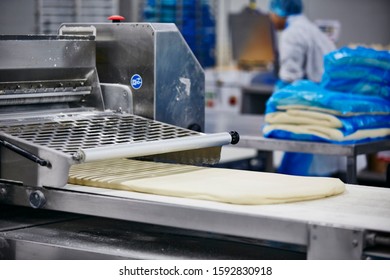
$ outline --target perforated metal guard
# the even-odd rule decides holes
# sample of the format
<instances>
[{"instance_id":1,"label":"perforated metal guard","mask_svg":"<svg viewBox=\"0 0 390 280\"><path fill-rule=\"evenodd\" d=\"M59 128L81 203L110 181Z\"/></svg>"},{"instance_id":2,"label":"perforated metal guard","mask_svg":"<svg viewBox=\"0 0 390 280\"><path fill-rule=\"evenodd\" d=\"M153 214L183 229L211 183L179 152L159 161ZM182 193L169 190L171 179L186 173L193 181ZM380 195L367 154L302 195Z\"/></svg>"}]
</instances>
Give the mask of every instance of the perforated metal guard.
<instances>
[{"instance_id":1,"label":"perforated metal guard","mask_svg":"<svg viewBox=\"0 0 390 280\"><path fill-rule=\"evenodd\" d=\"M5 132L13 136L26 140L38 145L45 146L66 153L71 154L75 153L78 149L85 149L118 144L123 143L153 141L196 135L200 134L190 130L128 114L98 113L91 115L79 115L71 117L57 117L45 122L32 122L27 120L24 122L16 124L0 125L0 130Z\"/></svg>"}]
</instances>

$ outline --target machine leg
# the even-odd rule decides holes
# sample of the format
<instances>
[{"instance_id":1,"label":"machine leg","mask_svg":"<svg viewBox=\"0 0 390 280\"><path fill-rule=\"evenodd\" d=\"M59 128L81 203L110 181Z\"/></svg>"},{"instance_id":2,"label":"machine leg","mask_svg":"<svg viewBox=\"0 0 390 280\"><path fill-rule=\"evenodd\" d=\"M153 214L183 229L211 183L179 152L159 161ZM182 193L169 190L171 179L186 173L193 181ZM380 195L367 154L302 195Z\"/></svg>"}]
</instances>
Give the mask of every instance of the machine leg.
<instances>
[{"instance_id":1,"label":"machine leg","mask_svg":"<svg viewBox=\"0 0 390 280\"><path fill-rule=\"evenodd\" d=\"M356 156L348 156L347 159L347 173L346 180L348 184L357 184L357 171L356 160Z\"/></svg>"}]
</instances>

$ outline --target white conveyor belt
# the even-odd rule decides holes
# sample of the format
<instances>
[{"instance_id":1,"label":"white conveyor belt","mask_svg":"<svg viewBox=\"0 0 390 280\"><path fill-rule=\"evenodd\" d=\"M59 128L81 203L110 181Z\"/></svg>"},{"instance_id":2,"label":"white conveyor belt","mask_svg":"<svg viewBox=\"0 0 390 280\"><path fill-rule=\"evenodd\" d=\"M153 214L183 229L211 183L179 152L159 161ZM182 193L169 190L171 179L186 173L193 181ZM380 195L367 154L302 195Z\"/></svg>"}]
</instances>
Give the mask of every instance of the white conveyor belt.
<instances>
[{"instance_id":1,"label":"white conveyor belt","mask_svg":"<svg viewBox=\"0 0 390 280\"><path fill-rule=\"evenodd\" d=\"M234 226L234 214L242 214L250 216L258 216L264 218L289 220L299 222L308 223L325 224L340 227L345 227L390 232L390 189L379 188L353 185L347 185L346 192L338 196L315 200L302 202L268 205L251 206L243 205L237 205L208 201L162 196L131 192L72 185L67 185L66 189L74 191L93 194L146 201L179 206L192 209L195 214L197 209L210 212L223 212L232 214L232 222L231 226ZM198 222L202 222L201 216ZM164 221L164 216L160 218Z\"/></svg>"}]
</instances>

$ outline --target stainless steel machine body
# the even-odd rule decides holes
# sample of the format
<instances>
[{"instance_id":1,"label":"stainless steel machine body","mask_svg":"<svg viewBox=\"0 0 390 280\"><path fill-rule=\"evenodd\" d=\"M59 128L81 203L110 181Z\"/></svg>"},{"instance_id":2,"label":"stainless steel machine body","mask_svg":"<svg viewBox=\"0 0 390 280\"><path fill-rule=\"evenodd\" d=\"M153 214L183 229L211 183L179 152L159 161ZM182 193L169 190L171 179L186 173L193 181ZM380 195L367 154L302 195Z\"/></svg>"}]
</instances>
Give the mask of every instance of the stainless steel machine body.
<instances>
[{"instance_id":1,"label":"stainless steel machine body","mask_svg":"<svg viewBox=\"0 0 390 280\"><path fill-rule=\"evenodd\" d=\"M104 109L101 90L99 86L95 63L95 42L93 36L55 36L33 35L21 36L3 35L0 39L0 98L1 114L11 113L45 111L57 109L61 110L84 107L92 107L100 110Z\"/></svg>"},{"instance_id":2,"label":"stainless steel machine body","mask_svg":"<svg viewBox=\"0 0 390 280\"><path fill-rule=\"evenodd\" d=\"M71 156L62 154L55 150L51 150L46 146L41 146L27 137L15 138L16 131L33 135L40 133L39 137L47 138L50 133L50 128L56 125L56 119L85 111L99 110L103 111L104 105L95 65L95 42L92 36L75 37L55 36L2 36L0 42L0 96L1 104L0 123L1 129L0 136L2 145L0 149L1 157L1 165L0 174L2 179L17 181L25 184L38 186L47 185L53 185L58 187L66 183L67 172L72 161ZM47 128L45 132L40 132L34 129L34 124L47 123ZM32 125L28 133L22 123ZM18 147L13 149L5 148L7 147ZM26 160L26 156L30 156L30 160Z\"/></svg>"},{"instance_id":3,"label":"stainless steel machine body","mask_svg":"<svg viewBox=\"0 0 390 280\"><path fill-rule=\"evenodd\" d=\"M127 86L133 92L134 106L134 114L182 127L204 131L204 92L205 82L204 71L185 41L175 24L159 23L119 23L85 23L63 24L59 30L60 34L79 34L92 26L96 31L96 63L100 81L106 83L117 83Z\"/></svg>"},{"instance_id":4,"label":"stainless steel machine body","mask_svg":"<svg viewBox=\"0 0 390 280\"><path fill-rule=\"evenodd\" d=\"M32 36L0 36L0 139L1 149L0 172L1 179L20 183L26 186L60 188L66 186L70 165L91 161L120 157L138 157L215 147L230 143L233 137L228 133L207 135L180 127L145 118L126 112L139 107L149 107L142 98L135 98L128 87L118 84L100 84L95 62L96 52L94 36L95 27L87 29L87 35ZM211 162L219 160L219 151L213 149L188 160L192 162ZM186 112L182 111L180 117L186 120ZM166 93L163 98L170 99ZM175 91L172 95L178 98ZM166 110L171 110L167 105Z\"/></svg>"}]
</instances>

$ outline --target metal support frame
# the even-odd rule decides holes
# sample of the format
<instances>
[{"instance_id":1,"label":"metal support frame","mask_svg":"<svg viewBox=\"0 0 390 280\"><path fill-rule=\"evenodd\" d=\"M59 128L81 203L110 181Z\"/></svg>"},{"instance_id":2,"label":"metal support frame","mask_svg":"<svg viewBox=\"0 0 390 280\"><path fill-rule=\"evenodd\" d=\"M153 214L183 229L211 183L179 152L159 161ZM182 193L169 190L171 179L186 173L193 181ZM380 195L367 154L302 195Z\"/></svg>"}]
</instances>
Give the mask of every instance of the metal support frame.
<instances>
[{"instance_id":1,"label":"metal support frame","mask_svg":"<svg viewBox=\"0 0 390 280\"><path fill-rule=\"evenodd\" d=\"M357 260L362 259L364 244L364 230L358 229L351 229L325 226L327 225L309 224L309 237L307 259L314 259L337 260Z\"/></svg>"},{"instance_id":2,"label":"metal support frame","mask_svg":"<svg viewBox=\"0 0 390 280\"><path fill-rule=\"evenodd\" d=\"M357 184L357 155L352 155L354 156L347 156L347 171L346 178L347 182L353 184Z\"/></svg>"},{"instance_id":3,"label":"metal support frame","mask_svg":"<svg viewBox=\"0 0 390 280\"><path fill-rule=\"evenodd\" d=\"M46 188L40 189L0 183L0 188L8 194L0 203L31 207L30 196L37 190L41 190L46 202L41 209L51 210L125 220L192 230L250 238L293 244L305 247L307 238L307 229L304 223L281 219L275 220L267 217L251 216L243 214L234 214L222 211L210 211L206 209L189 207L178 205L133 199L93 194ZM232 227L232 219L236 226Z\"/></svg>"}]
</instances>

